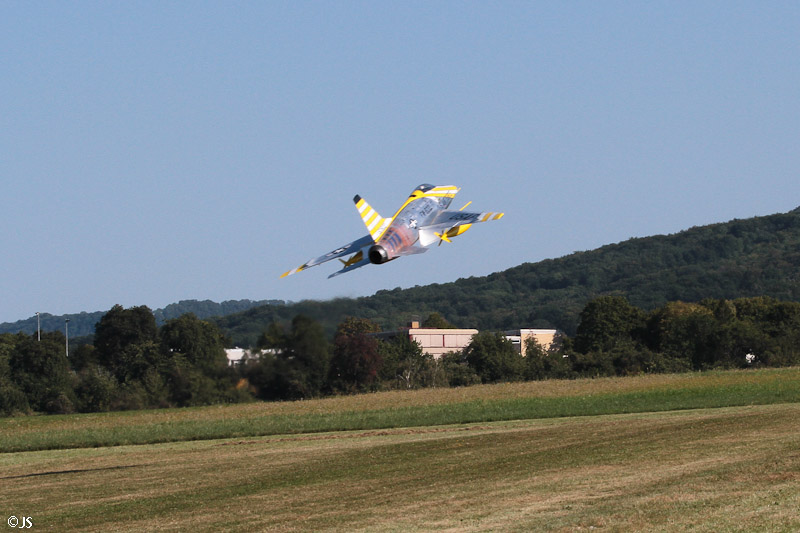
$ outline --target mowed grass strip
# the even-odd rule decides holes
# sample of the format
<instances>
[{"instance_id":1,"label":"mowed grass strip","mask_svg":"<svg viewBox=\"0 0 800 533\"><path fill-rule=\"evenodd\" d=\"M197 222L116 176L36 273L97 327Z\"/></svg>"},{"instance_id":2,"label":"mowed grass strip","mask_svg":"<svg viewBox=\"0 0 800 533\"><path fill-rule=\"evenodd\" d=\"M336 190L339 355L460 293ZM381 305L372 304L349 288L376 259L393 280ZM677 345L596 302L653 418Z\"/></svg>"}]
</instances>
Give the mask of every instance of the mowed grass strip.
<instances>
[{"instance_id":1,"label":"mowed grass strip","mask_svg":"<svg viewBox=\"0 0 800 533\"><path fill-rule=\"evenodd\" d=\"M566 531L598 529L609 531L791 531L800 530L800 424L800 404L775 405L457 425L149 445L15 453L0 455L0 510L7 515L32 516L35 529L98 531L217 531L221 530L284 531Z\"/></svg>"},{"instance_id":2,"label":"mowed grass strip","mask_svg":"<svg viewBox=\"0 0 800 533\"><path fill-rule=\"evenodd\" d=\"M480 386L458 389L430 389L419 391L391 392L293 402L264 403L184 409L76 415L21 417L0 420L0 452L110 446L300 433L377 429L561 417L692 409L729 406L800 402L800 368L736 371L561 381L552 381Z\"/></svg>"}]
</instances>

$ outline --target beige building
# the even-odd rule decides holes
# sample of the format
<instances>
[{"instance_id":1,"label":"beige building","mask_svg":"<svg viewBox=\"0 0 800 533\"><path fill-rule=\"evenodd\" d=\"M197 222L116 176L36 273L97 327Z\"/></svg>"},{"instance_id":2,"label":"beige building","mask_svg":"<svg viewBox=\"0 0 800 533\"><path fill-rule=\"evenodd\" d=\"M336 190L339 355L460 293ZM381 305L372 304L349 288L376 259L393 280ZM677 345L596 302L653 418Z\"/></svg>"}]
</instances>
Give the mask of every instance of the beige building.
<instances>
[{"instance_id":1,"label":"beige building","mask_svg":"<svg viewBox=\"0 0 800 533\"><path fill-rule=\"evenodd\" d=\"M463 350L470 343L473 336L478 333L478 329L446 329L420 328L418 322L412 322L409 328L388 332L384 332L376 334L377 337L386 339L395 337L399 335L407 335L410 340L418 342L422 349L423 353L428 353L437 359L449 352L455 352Z\"/></svg>"},{"instance_id":2,"label":"beige building","mask_svg":"<svg viewBox=\"0 0 800 533\"><path fill-rule=\"evenodd\" d=\"M549 351L557 348L559 340L557 330L553 329L518 329L514 330L505 331L504 334L514 345L518 352L524 355L525 343L527 339L532 338L536 340L538 344L542 346L545 351Z\"/></svg>"},{"instance_id":3,"label":"beige building","mask_svg":"<svg viewBox=\"0 0 800 533\"><path fill-rule=\"evenodd\" d=\"M389 339L402 335L407 335L409 339L420 344L423 353L428 353L437 359L449 352L457 352L462 350L470 344L472 337L478 333L478 329L445 329L421 328L418 321L410 322L409 328L373 334L378 338ZM534 338L546 351L557 349L560 341L558 331L554 329L517 329L504 332L505 337L511 341L517 351L523 355L525 343L528 338Z\"/></svg>"}]
</instances>

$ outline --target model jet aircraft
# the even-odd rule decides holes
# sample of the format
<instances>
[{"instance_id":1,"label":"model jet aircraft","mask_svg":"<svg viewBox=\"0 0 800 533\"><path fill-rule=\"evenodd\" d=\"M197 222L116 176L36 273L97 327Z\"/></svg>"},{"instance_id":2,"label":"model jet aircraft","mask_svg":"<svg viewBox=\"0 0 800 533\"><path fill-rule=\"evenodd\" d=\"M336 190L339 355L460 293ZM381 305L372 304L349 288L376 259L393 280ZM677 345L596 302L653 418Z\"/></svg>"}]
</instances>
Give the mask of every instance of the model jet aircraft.
<instances>
[{"instance_id":1,"label":"model jet aircraft","mask_svg":"<svg viewBox=\"0 0 800 533\"><path fill-rule=\"evenodd\" d=\"M348 272L370 263L382 264L402 256L423 253L433 244L445 242L465 232L475 223L501 219L504 214L491 212L477 213L462 212L471 202L457 211L446 210L460 188L453 186L437 186L423 183L415 189L392 218L383 218L362 198L356 194L354 201L357 209L368 230L368 234L283 274L284 277L337 258L345 265L342 269L330 275L329 278ZM352 254L347 260L341 258Z\"/></svg>"}]
</instances>

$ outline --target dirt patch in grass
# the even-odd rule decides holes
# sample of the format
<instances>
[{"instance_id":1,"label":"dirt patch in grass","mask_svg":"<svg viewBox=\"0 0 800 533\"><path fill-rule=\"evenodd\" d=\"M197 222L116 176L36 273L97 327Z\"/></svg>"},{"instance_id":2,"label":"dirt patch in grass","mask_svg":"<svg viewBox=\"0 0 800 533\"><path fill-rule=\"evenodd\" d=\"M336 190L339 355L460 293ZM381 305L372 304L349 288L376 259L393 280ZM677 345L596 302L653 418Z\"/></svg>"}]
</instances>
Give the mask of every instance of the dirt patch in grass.
<instances>
[{"instance_id":1,"label":"dirt patch in grass","mask_svg":"<svg viewBox=\"0 0 800 533\"><path fill-rule=\"evenodd\" d=\"M277 437L269 437L256 440L236 441L219 442L218 446L251 445L261 445L267 442L292 442L355 439L403 435L422 435L485 430L493 429L493 426L479 425L468 425L470 426L404 428L368 431L356 431L315 434L306 434Z\"/></svg>"}]
</instances>

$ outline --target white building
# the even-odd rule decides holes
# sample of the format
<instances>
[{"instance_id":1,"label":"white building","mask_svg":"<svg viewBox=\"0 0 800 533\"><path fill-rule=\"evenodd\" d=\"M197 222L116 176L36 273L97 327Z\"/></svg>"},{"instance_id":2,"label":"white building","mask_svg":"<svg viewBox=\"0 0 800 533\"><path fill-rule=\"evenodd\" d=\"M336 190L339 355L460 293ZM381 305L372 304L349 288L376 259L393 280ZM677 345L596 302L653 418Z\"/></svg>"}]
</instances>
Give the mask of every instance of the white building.
<instances>
[{"instance_id":1,"label":"white building","mask_svg":"<svg viewBox=\"0 0 800 533\"><path fill-rule=\"evenodd\" d=\"M228 366L234 366L240 364L250 356L249 350L236 347L231 349L225 349L226 354L228 361Z\"/></svg>"}]
</instances>

